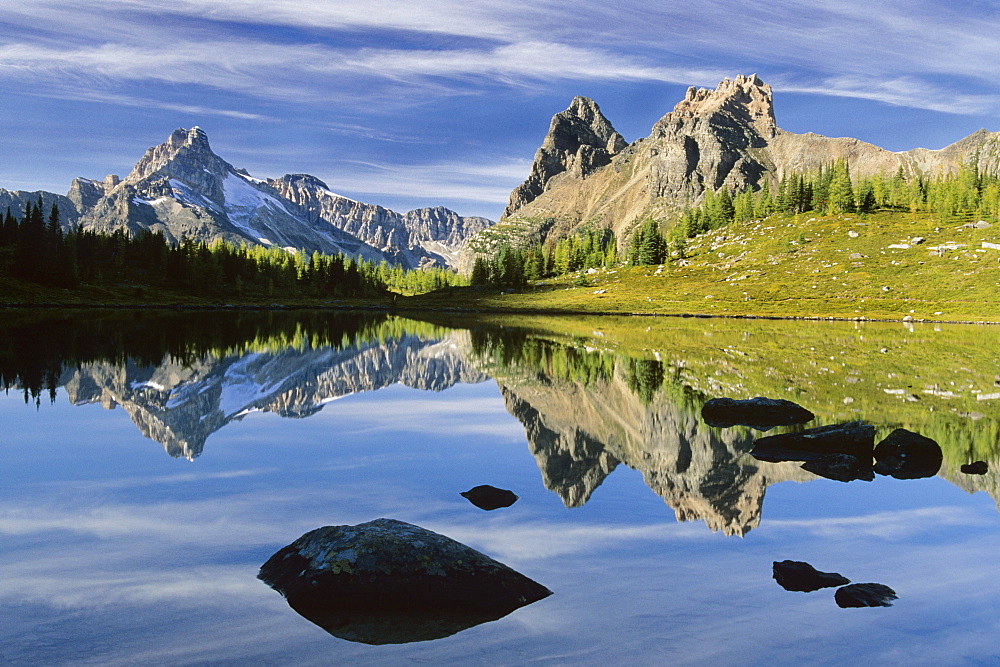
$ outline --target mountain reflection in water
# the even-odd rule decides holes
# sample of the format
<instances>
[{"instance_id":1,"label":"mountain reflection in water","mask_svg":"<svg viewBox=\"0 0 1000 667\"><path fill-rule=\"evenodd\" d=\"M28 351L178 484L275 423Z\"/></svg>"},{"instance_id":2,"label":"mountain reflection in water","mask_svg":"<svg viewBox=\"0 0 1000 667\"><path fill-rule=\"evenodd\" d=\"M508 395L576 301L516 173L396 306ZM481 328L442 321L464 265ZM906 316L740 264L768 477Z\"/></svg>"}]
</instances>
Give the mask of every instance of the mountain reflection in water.
<instances>
[{"instance_id":1,"label":"mountain reflection in water","mask_svg":"<svg viewBox=\"0 0 1000 667\"><path fill-rule=\"evenodd\" d=\"M717 322L710 324L658 320L658 328L672 333L674 345L655 348L622 344L597 331L567 335L538 328L490 326L479 322L454 329L384 314L254 313L206 313L161 315L144 312L90 314L81 318L21 314L6 320L0 362L0 383L36 401L62 387L73 404L99 403L109 410L121 405L145 436L161 443L171 456L195 459L213 433L253 412L272 412L284 417L307 418L337 398L398 384L436 392L460 383L497 382L509 413L522 423L545 487L558 494L567 507L582 506L620 463L641 473L647 486L666 501L680 521L702 520L714 531L740 536L759 525L766 488L780 481L806 482L818 478L795 462L763 463L748 455L758 434L744 427L711 428L699 418L705 400L723 395L739 398L783 392L818 414L816 425L849 417L869 421L884 435L899 425L936 438L946 457L940 475L969 491L984 490L999 499L996 473L973 477L959 473L959 467L978 457L988 461L992 472L999 464L997 447L998 419L988 383L970 369L997 369L997 346L970 344L956 334L950 344L972 358L938 368L923 363L920 398L911 378L894 379L907 360L888 357L886 349L907 350L898 330L870 326L859 335L846 324L813 329L816 341L797 331L795 345L776 345L788 323ZM963 391L982 413L950 406ZM912 351L913 363L927 356L919 349ZM891 388L874 379L885 375ZM998 333L979 329L977 337Z\"/></svg>"}]
</instances>

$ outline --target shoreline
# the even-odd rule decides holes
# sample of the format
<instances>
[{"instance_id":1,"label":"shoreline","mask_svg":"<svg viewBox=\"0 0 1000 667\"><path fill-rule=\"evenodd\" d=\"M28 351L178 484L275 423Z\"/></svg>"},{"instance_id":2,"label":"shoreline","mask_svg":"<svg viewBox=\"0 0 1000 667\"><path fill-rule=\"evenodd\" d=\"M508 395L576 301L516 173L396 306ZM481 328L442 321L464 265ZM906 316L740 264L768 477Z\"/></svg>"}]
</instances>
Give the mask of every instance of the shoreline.
<instances>
[{"instance_id":1,"label":"shoreline","mask_svg":"<svg viewBox=\"0 0 1000 667\"><path fill-rule=\"evenodd\" d=\"M44 302L40 303L0 303L0 310L135 310L158 311L284 311L308 310L319 311L368 311L388 313L439 313L463 315L527 315L561 317L646 317L655 318L802 321L857 322L927 324L1000 325L1000 321L980 320L943 320L911 317L890 318L782 315L636 312L531 309L527 308L491 309L467 307L426 307L373 304L261 304L257 305L231 304L66 304Z\"/></svg>"}]
</instances>

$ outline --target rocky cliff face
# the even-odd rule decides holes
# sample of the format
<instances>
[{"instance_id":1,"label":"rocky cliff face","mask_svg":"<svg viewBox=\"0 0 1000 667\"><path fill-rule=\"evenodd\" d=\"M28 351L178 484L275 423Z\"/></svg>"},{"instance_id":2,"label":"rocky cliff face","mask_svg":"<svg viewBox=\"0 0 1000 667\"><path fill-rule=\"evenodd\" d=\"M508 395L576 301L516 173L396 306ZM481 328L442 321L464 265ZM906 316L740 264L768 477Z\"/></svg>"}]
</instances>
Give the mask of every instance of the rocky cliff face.
<instances>
[{"instance_id":1,"label":"rocky cliff face","mask_svg":"<svg viewBox=\"0 0 1000 667\"><path fill-rule=\"evenodd\" d=\"M133 233L146 229L161 233L174 243L186 238L208 242L218 239L238 243L337 253L414 268L422 266L457 266L458 253L468 237L493 223L483 218L463 217L445 208L420 209L404 214L337 196L319 179L302 173L264 182L233 166L214 153L203 129L176 129L165 142L148 150L124 179L111 175L103 180L75 179L66 198L51 193L0 192L0 207L10 205L13 212L22 211L29 197L33 204L41 193L47 209L54 200L60 208L64 225L79 224L88 229L105 232L123 228Z\"/></svg>"},{"instance_id":2,"label":"rocky cliff face","mask_svg":"<svg viewBox=\"0 0 1000 667\"><path fill-rule=\"evenodd\" d=\"M535 154L529 177L512 192L508 205L504 213L504 218L533 201L546 190L553 178L563 173L580 180L609 163L613 157L627 145L624 139L604 116L595 102L588 98L577 96L568 109L555 115L542 145Z\"/></svg>"},{"instance_id":3,"label":"rocky cliff face","mask_svg":"<svg viewBox=\"0 0 1000 667\"><path fill-rule=\"evenodd\" d=\"M488 219L475 217L462 217L450 210L442 207L416 210L401 214L383 207L355 201L331 192L326 184L312 175L292 174L266 182L281 196L301 207L311 221L328 224L358 239L378 250L392 262L411 268L421 266L455 266L458 253L468 237L492 224Z\"/></svg>"},{"instance_id":4,"label":"rocky cliff face","mask_svg":"<svg viewBox=\"0 0 1000 667\"><path fill-rule=\"evenodd\" d=\"M35 207L41 197L45 219L48 219L53 203L57 206L60 213L60 220L66 225L75 224L79 216L73 201L68 197L44 191L11 191L0 189L0 215L5 216L8 209L15 218L21 219L28 203Z\"/></svg>"},{"instance_id":5,"label":"rocky cliff face","mask_svg":"<svg viewBox=\"0 0 1000 667\"><path fill-rule=\"evenodd\" d=\"M646 484L674 510L678 521L702 520L714 531L740 536L759 525L766 488L779 481L806 481L816 478L793 463L762 464L748 455L754 436L741 429L712 429L702 423L696 412L689 412L660 394L647 405L628 388L625 378L617 370L614 379L589 385L548 379L524 382L498 379L509 412L524 424L529 444L541 472L545 486L559 495L567 507L582 506L619 462L642 473Z\"/></svg>"},{"instance_id":6,"label":"rocky cliff face","mask_svg":"<svg viewBox=\"0 0 1000 667\"><path fill-rule=\"evenodd\" d=\"M72 404L99 403L109 410L121 405L146 438L160 442L171 456L192 459L200 455L209 436L231 422L254 412L272 412L284 417L304 418L321 410L331 400L359 392L370 391L398 383L424 390L440 391L460 383L478 383L488 379L466 363L460 349L467 346L460 332L438 341L428 341L412 335L391 342L341 350L329 348L287 349L279 353L261 353L204 358L196 362L182 364L167 358L155 368L130 365L90 364L67 371L61 381Z\"/></svg>"},{"instance_id":7,"label":"rocky cliff face","mask_svg":"<svg viewBox=\"0 0 1000 667\"><path fill-rule=\"evenodd\" d=\"M569 151L557 152L550 147L564 143L566 121L572 109L556 115L527 180L513 192L502 222L523 225L526 219L550 226L552 234L562 234L585 221L598 221L625 238L640 218L673 216L686 206L699 202L705 190L724 188L734 192L768 183L774 187L783 175L816 168L846 157L854 177L895 172L931 174L952 171L963 161L977 164L983 171L1000 168L1000 133L980 131L941 150L915 149L897 154L851 138L830 138L810 133L798 134L783 131L776 125L771 88L755 75L723 80L715 90L690 88L683 100L653 126L650 136L609 152L606 164L596 164L590 170L570 168L575 163Z\"/></svg>"}]
</instances>

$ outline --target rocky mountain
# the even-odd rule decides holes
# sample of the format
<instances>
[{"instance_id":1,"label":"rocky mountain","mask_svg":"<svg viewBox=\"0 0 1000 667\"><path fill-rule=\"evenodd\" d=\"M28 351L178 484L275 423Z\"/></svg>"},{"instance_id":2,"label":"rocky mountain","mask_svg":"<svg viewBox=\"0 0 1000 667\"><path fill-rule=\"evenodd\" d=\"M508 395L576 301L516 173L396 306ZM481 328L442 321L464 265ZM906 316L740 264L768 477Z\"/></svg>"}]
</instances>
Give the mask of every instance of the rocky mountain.
<instances>
[{"instance_id":1,"label":"rocky mountain","mask_svg":"<svg viewBox=\"0 0 1000 667\"><path fill-rule=\"evenodd\" d=\"M459 251L467 238L493 224L490 220L478 217L462 217L453 211L442 207L418 209L403 214L375 205L355 201L331 192L326 184L315 177L303 174L292 174L266 181L279 194L305 211L309 220L329 224L361 240L383 253L391 262L410 267L434 265L456 266Z\"/></svg>"},{"instance_id":2,"label":"rocky mountain","mask_svg":"<svg viewBox=\"0 0 1000 667\"><path fill-rule=\"evenodd\" d=\"M374 261L386 261L412 269L421 266L455 266L460 249L468 236L493 224L484 218L464 218L445 208L421 209L402 214L380 207L356 202L335 194L320 180L308 175L291 175L272 180L257 179L213 153L205 131L196 128L175 130L165 142L149 149L124 179L112 174L103 180L75 179L66 198L50 193L0 192L0 208L9 205L13 211L23 210L25 203L36 201L40 193L47 208L54 202L59 206L63 223L103 232L125 229L132 233L145 229L159 232L174 243L183 238L208 241L216 240L348 255Z\"/></svg>"},{"instance_id":3,"label":"rocky mountain","mask_svg":"<svg viewBox=\"0 0 1000 667\"><path fill-rule=\"evenodd\" d=\"M167 357L157 366L146 366L91 363L68 369L60 380L72 404L98 403L110 410L121 405L145 437L160 442L171 456L192 459L200 455L209 436L233 421L255 412L273 412L283 417L302 418L319 412L327 403L344 396L401 383L421 390L440 391L460 383L479 383L488 378L466 363L459 349L465 347L460 331L440 340L428 340L412 334L381 344L371 344L339 350L327 347L288 348L277 352L264 352L217 357L209 355L195 362L182 362Z\"/></svg>"},{"instance_id":4,"label":"rocky mountain","mask_svg":"<svg viewBox=\"0 0 1000 667\"><path fill-rule=\"evenodd\" d=\"M715 90L689 88L684 99L653 125L650 135L625 146L592 101L577 97L566 111L556 114L526 181L515 189L501 222L512 227L515 236L530 237L524 226L546 226L558 235L587 222L612 228L623 239L640 219L673 216L686 205L698 203L706 189L725 188L733 192L760 187L766 182L774 189L782 176L827 165L841 158L847 159L854 178L879 173L933 174L954 171L963 161L994 172L1000 165L1000 134L982 130L940 150L917 149L894 153L853 138L831 138L812 133L796 134L779 129L775 121L772 88L755 75L723 80Z\"/></svg>"},{"instance_id":5,"label":"rocky mountain","mask_svg":"<svg viewBox=\"0 0 1000 667\"><path fill-rule=\"evenodd\" d=\"M628 144L606 118L593 100L578 95L568 109L555 115L542 145L536 153L528 179L513 191L504 213L505 217L531 202L544 192L548 183L559 174L566 172L572 177L582 179L610 162L612 157L621 151Z\"/></svg>"},{"instance_id":6,"label":"rocky mountain","mask_svg":"<svg viewBox=\"0 0 1000 667\"><path fill-rule=\"evenodd\" d=\"M46 219L54 203L59 210L61 219L64 223L73 224L79 219L79 214L75 205L68 197L45 191L11 191L0 189L0 214L5 215L8 208L15 217L20 217L28 203L35 207L41 199Z\"/></svg>"}]
</instances>

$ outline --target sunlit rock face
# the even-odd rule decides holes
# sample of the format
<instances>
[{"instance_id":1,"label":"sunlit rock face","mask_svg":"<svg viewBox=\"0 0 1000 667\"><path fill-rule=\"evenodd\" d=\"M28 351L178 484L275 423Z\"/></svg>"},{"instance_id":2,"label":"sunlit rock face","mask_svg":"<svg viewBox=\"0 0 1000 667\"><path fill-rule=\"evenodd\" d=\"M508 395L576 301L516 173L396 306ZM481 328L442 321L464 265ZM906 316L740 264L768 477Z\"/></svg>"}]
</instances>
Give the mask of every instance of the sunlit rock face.
<instances>
[{"instance_id":1,"label":"sunlit rock face","mask_svg":"<svg viewBox=\"0 0 1000 667\"><path fill-rule=\"evenodd\" d=\"M582 178L610 163L612 157L628 145L603 114L597 104L589 98L577 96L566 110L555 115L552 119L549 130L535 156L528 178L512 192L504 217L532 202L547 189L553 178L564 173L576 178Z\"/></svg>"},{"instance_id":2,"label":"sunlit rock face","mask_svg":"<svg viewBox=\"0 0 1000 667\"><path fill-rule=\"evenodd\" d=\"M231 422L254 412L272 412L285 417L305 417L315 413L335 398L400 383L417 389L439 391L461 383L479 383L488 378L467 364L461 351L466 345L461 331L439 340L429 341L416 336L405 336L389 342L339 350L327 347L287 348L279 352L239 354L218 358L209 355L195 362L180 362L167 357L158 366L87 364L67 372L62 380L71 403L80 404L97 402L109 409L121 405L145 436L163 444L170 456L192 459L200 455L209 436Z\"/></svg>"},{"instance_id":3,"label":"sunlit rock face","mask_svg":"<svg viewBox=\"0 0 1000 667\"><path fill-rule=\"evenodd\" d=\"M800 469L796 463L759 463L747 454L754 438L744 429L712 429L701 422L697 409L685 408L659 393L647 403L630 389L623 373L617 370L612 379L588 384L547 379L539 382L498 379L508 410L524 424L529 445L539 467L546 487L560 495L567 507L582 506L619 462L641 472L647 485L675 510L678 521L703 520L712 530L741 536L759 524L764 494L768 485L785 480L806 481L816 477Z\"/></svg>"},{"instance_id":4,"label":"sunlit rock face","mask_svg":"<svg viewBox=\"0 0 1000 667\"><path fill-rule=\"evenodd\" d=\"M772 88L755 75L743 75L721 81L715 89L690 88L680 102L652 126L650 134L627 145L617 141L609 120L595 113L596 103L578 97L568 110L556 114L526 181L514 190L501 222L535 224L543 235L560 235L585 223L610 227L621 240L627 237L637 222L646 218L670 218L702 198L705 191L724 188L732 193L768 185L774 190L783 175L813 170L841 159L847 160L854 178L883 173L927 174L954 171L963 163L977 166L981 172L994 172L1000 159L1000 134L981 130L940 150L916 149L895 153L853 138L831 138L812 133L798 134L781 130L776 123ZM594 118L590 125L583 118Z\"/></svg>"},{"instance_id":5,"label":"sunlit rock face","mask_svg":"<svg viewBox=\"0 0 1000 667\"><path fill-rule=\"evenodd\" d=\"M87 229L104 232L125 229L132 233L144 230L159 232L173 243L185 238L203 241L223 240L239 244L259 245L360 256L375 261L385 259L380 252L338 229L309 220L297 205L283 197L266 183L236 168L214 153L203 129L176 129L165 142L148 149L125 179L110 176L103 181L80 179L74 181L69 194L79 213L79 224Z\"/></svg>"},{"instance_id":6,"label":"sunlit rock face","mask_svg":"<svg viewBox=\"0 0 1000 667\"><path fill-rule=\"evenodd\" d=\"M327 526L308 532L273 555L261 568L258 577L284 596L293 609L334 635L352 641L373 644L402 643L437 639L498 618L551 595L549 589L485 555L446 536L394 519L381 519L354 526Z\"/></svg>"}]
</instances>

